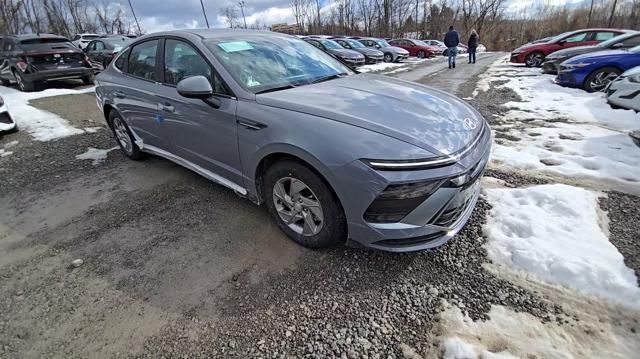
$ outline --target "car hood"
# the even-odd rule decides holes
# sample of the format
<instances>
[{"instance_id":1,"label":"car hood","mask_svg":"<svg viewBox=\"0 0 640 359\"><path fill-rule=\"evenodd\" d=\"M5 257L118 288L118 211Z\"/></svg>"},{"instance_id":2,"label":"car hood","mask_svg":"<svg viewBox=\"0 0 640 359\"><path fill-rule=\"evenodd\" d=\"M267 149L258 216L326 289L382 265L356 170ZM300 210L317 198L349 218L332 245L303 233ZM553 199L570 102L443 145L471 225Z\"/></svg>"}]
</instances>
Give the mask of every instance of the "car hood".
<instances>
[{"instance_id":1,"label":"car hood","mask_svg":"<svg viewBox=\"0 0 640 359\"><path fill-rule=\"evenodd\" d=\"M602 51L593 52L576 56L567 61L574 62L579 62L586 59L599 59L605 57L613 56L628 55L633 55L629 51L621 50L606 50Z\"/></svg>"},{"instance_id":2,"label":"car hood","mask_svg":"<svg viewBox=\"0 0 640 359\"><path fill-rule=\"evenodd\" d=\"M640 66L639 66L632 68L626 71L621 75L623 76L631 76L640 75Z\"/></svg>"},{"instance_id":3,"label":"car hood","mask_svg":"<svg viewBox=\"0 0 640 359\"><path fill-rule=\"evenodd\" d=\"M602 50L602 48L597 46L577 46L579 47L574 47L560 50L556 51L551 54L547 56L547 59L551 60L555 58L562 58L571 57L583 54L590 53Z\"/></svg>"},{"instance_id":4,"label":"car hood","mask_svg":"<svg viewBox=\"0 0 640 359\"><path fill-rule=\"evenodd\" d=\"M399 47L392 46L390 47L384 47L380 48L380 51L390 51L399 54L409 54L409 52L408 51L404 49Z\"/></svg>"},{"instance_id":5,"label":"car hood","mask_svg":"<svg viewBox=\"0 0 640 359\"><path fill-rule=\"evenodd\" d=\"M359 52L365 55L374 56L382 56L383 54L381 51L369 48L364 47L362 48L358 48L353 50Z\"/></svg>"},{"instance_id":6,"label":"car hood","mask_svg":"<svg viewBox=\"0 0 640 359\"><path fill-rule=\"evenodd\" d=\"M317 84L302 86L291 89L257 95L255 100L261 104L314 115L349 124L387 135L422 148L438 156L451 154L460 151L478 136L483 129L484 121L471 107L461 100L444 92L418 84L373 74L359 74Z\"/></svg>"},{"instance_id":7,"label":"car hood","mask_svg":"<svg viewBox=\"0 0 640 359\"><path fill-rule=\"evenodd\" d=\"M544 43L526 44L512 51L513 52L518 52L529 51L537 49L541 49L551 44L547 42L542 42Z\"/></svg>"},{"instance_id":8,"label":"car hood","mask_svg":"<svg viewBox=\"0 0 640 359\"><path fill-rule=\"evenodd\" d=\"M359 58L363 56L362 54L356 51L351 50L347 49L328 49L328 53L329 52L335 55L340 56L352 57Z\"/></svg>"}]
</instances>

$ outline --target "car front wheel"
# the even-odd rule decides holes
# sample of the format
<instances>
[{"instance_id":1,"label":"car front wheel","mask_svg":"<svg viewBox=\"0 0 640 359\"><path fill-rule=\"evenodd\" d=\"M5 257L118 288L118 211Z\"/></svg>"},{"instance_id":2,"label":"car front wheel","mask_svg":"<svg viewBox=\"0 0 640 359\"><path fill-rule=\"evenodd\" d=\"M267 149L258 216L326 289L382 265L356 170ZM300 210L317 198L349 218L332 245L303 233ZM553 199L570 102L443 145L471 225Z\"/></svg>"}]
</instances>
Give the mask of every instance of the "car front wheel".
<instances>
[{"instance_id":1,"label":"car front wheel","mask_svg":"<svg viewBox=\"0 0 640 359\"><path fill-rule=\"evenodd\" d=\"M525 61L525 65L528 67L537 67L541 66L544 60L544 56L542 53L538 52L534 52L526 56Z\"/></svg>"},{"instance_id":2,"label":"car front wheel","mask_svg":"<svg viewBox=\"0 0 640 359\"><path fill-rule=\"evenodd\" d=\"M109 115L109 122L117 142L126 156L134 160L140 160L143 155L135 141L135 140L123 118L113 109Z\"/></svg>"},{"instance_id":3,"label":"car front wheel","mask_svg":"<svg viewBox=\"0 0 640 359\"><path fill-rule=\"evenodd\" d=\"M393 62L393 55L389 53L386 53L384 56L384 62Z\"/></svg>"},{"instance_id":4,"label":"car front wheel","mask_svg":"<svg viewBox=\"0 0 640 359\"><path fill-rule=\"evenodd\" d=\"M291 160L284 160L276 163L267 170L264 180L264 188L265 200L269 212L283 232L294 241L306 247L315 248L320 248L332 246L344 241L346 237L346 220L343 210L336 197L324 181L313 171L301 163Z\"/></svg>"},{"instance_id":5,"label":"car front wheel","mask_svg":"<svg viewBox=\"0 0 640 359\"><path fill-rule=\"evenodd\" d=\"M599 69L591 73L585 80L583 87L586 91L591 92L596 92L603 91L609 83L618 77L622 73L619 69L612 67L604 67L606 68Z\"/></svg>"},{"instance_id":6,"label":"car front wheel","mask_svg":"<svg viewBox=\"0 0 640 359\"><path fill-rule=\"evenodd\" d=\"M418 58L425 58L425 52L421 50L421 51L418 52L417 55Z\"/></svg>"}]
</instances>

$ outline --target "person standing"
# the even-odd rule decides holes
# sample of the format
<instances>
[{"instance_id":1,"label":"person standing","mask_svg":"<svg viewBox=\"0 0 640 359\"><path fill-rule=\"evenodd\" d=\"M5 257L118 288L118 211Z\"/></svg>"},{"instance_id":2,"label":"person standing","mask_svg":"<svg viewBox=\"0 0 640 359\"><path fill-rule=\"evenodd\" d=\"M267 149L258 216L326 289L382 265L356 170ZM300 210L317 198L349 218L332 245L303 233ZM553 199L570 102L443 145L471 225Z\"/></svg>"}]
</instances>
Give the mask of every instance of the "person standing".
<instances>
[{"instance_id":1,"label":"person standing","mask_svg":"<svg viewBox=\"0 0 640 359\"><path fill-rule=\"evenodd\" d=\"M448 31L445 35L444 42L448 49L448 59L449 69L455 68L455 62L458 50L458 46L460 42L458 32L454 30L454 26L450 26Z\"/></svg>"},{"instance_id":2,"label":"person standing","mask_svg":"<svg viewBox=\"0 0 640 359\"><path fill-rule=\"evenodd\" d=\"M467 43L469 56L469 64L473 63L474 65L476 62L476 53L479 42L479 38L477 32L474 30L472 30Z\"/></svg>"}]
</instances>

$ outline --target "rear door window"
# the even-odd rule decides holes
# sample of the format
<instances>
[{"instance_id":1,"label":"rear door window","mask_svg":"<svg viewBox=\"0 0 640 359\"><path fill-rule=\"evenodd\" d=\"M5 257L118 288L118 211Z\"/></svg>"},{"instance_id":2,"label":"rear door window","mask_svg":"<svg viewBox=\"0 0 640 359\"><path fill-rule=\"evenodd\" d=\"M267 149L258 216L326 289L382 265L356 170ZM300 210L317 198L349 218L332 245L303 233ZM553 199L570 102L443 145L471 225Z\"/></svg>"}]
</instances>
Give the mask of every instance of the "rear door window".
<instances>
[{"instance_id":1,"label":"rear door window","mask_svg":"<svg viewBox=\"0 0 640 359\"><path fill-rule=\"evenodd\" d=\"M94 42L95 46L95 50L97 51L101 51L105 49L105 46L103 42L99 41L96 41Z\"/></svg>"},{"instance_id":2,"label":"rear door window","mask_svg":"<svg viewBox=\"0 0 640 359\"><path fill-rule=\"evenodd\" d=\"M127 51L116 59L115 63L115 67L123 72L125 64L129 54L128 51Z\"/></svg>"},{"instance_id":3,"label":"rear door window","mask_svg":"<svg viewBox=\"0 0 640 359\"><path fill-rule=\"evenodd\" d=\"M619 34L617 34L613 32L606 32L600 31L602 32L596 32L594 38L595 41L605 41L610 39L618 35Z\"/></svg>"},{"instance_id":4,"label":"rear door window","mask_svg":"<svg viewBox=\"0 0 640 359\"><path fill-rule=\"evenodd\" d=\"M624 48L629 48L634 47L640 45L640 35L639 35L632 37L628 38L623 41L622 42Z\"/></svg>"},{"instance_id":5,"label":"rear door window","mask_svg":"<svg viewBox=\"0 0 640 359\"><path fill-rule=\"evenodd\" d=\"M158 47L158 40L151 40L136 45L131 49L128 60L127 72L134 76L153 81L157 81L158 79L156 72L156 55Z\"/></svg>"}]
</instances>

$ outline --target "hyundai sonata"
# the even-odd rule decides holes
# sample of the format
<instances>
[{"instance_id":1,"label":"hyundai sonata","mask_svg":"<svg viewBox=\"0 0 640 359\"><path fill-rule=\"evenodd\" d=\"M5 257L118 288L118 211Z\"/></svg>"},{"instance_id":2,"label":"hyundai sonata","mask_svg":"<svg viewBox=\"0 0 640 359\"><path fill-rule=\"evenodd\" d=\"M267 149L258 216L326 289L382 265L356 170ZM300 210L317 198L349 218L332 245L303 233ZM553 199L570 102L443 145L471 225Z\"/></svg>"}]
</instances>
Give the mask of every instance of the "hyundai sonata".
<instances>
[{"instance_id":1,"label":"hyundai sonata","mask_svg":"<svg viewBox=\"0 0 640 359\"><path fill-rule=\"evenodd\" d=\"M333 57L295 37L263 31L227 30L183 30L146 35L127 45L97 79L96 94L99 105L123 152L132 159L141 159L144 152L164 157L232 190L258 204L264 203L280 229L296 242L309 247L322 247L351 240L368 247L391 251L412 251L440 246L459 232L470 216L478 198L480 178L489 155L491 140L490 129L479 113L456 97L423 85L382 76L357 73Z\"/></svg>"}]
</instances>

